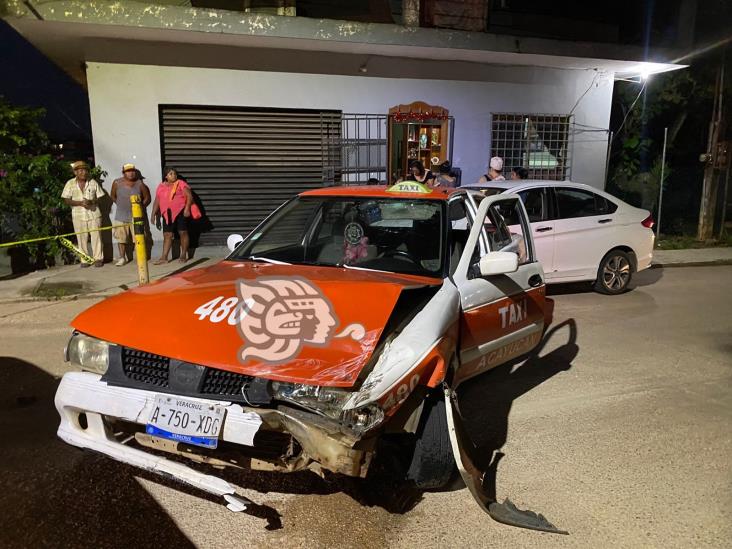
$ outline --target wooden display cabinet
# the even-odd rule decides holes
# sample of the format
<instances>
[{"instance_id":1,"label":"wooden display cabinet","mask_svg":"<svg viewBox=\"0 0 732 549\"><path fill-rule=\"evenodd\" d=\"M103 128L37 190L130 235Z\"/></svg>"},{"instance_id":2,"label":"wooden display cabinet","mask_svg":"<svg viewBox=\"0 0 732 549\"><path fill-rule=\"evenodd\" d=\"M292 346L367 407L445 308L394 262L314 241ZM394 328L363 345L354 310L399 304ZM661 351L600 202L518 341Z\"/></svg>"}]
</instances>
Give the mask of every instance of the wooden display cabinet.
<instances>
[{"instance_id":1,"label":"wooden display cabinet","mask_svg":"<svg viewBox=\"0 0 732 549\"><path fill-rule=\"evenodd\" d=\"M392 183L407 175L409 162L413 160L419 160L427 170L437 171L439 164L449 159L449 115L448 110L438 106L432 106L420 101L405 105L399 105L389 109L388 124L388 166L389 182Z\"/></svg>"}]
</instances>

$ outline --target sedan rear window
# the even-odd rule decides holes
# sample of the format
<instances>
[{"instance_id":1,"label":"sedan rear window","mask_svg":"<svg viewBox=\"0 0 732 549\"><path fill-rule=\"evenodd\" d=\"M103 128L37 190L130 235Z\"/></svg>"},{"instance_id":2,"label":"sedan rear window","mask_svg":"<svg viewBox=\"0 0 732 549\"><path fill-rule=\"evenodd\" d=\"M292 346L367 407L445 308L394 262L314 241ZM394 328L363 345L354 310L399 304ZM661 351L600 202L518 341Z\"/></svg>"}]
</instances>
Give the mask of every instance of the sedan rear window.
<instances>
[{"instance_id":1,"label":"sedan rear window","mask_svg":"<svg viewBox=\"0 0 732 549\"><path fill-rule=\"evenodd\" d=\"M618 206L598 194L586 190L573 188L555 188L559 218L563 219L602 215L614 213Z\"/></svg>"}]
</instances>

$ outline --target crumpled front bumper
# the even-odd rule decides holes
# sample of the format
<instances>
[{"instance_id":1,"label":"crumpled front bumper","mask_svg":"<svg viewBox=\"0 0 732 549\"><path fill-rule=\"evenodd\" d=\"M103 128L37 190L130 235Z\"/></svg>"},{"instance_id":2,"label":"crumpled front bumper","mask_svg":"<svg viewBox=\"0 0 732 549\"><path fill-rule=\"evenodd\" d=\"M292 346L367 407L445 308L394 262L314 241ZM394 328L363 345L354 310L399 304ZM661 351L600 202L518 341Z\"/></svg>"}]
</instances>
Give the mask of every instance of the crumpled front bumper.
<instances>
[{"instance_id":1,"label":"crumpled front bumper","mask_svg":"<svg viewBox=\"0 0 732 549\"><path fill-rule=\"evenodd\" d=\"M187 466L124 444L115 437L104 420L104 416L142 425L146 424L152 410L157 392L111 386L101 380L99 375L86 372L71 372L64 375L56 393L55 404L61 418L57 436L69 444L103 453L119 461L174 478L210 493L225 497L233 508L229 496L235 493L235 486L220 478L202 473ZM264 423L269 428L289 433L299 442L303 449L294 466L279 469L289 471L305 468L314 462L327 469L355 476L364 476L370 459L367 453L352 447L359 441L347 437L333 429L313 421L309 414L293 410L287 412L271 409L251 409L232 402L185 397L189 400L227 407L227 412L220 440L243 446L254 446L254 436ZM85 415L86 421L80 420L81 413Z\"/></svg>"},{"instance_id":2,"label":"crumpled front bumper","mask_svg":"<svg viewBox=\"0 0 732 549\"><path fill-rule=\"evenodd\" d=\"M107 428L101 416L109 416L140 424L145 424L153 406L156 393L145 391L109 386L100 380L100 375L84 372L71 372L63 376L55 397L55 404L61 418L57 436L69 444L103 453L117 460L154 472L171 476L202 490L220 496L235 494L235 487L222 479L196 471L186 466L120 443ZM244 411L241 406L231 405L227 409L227 416L222 435L223 440L241 444L252 445L254 436L263 420L256 414ZM86 428L79 422L82 412L86 417ZM202 401L208 404L228 404L223 402Z\"/></svg>"}]
</instances>

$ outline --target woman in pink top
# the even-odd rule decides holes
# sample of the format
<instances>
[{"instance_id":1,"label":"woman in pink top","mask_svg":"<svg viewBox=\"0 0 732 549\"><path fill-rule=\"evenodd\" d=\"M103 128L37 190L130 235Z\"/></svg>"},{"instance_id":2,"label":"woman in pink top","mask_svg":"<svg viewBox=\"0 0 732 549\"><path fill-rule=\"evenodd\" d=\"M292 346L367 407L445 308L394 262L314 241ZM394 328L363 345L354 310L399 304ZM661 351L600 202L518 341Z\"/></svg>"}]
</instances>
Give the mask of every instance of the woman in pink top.
<instances>
[{"instance_id":1,"label":"woman in pink top","mask_svg":"<svg viewBox=\"0 0 732 549\"><path fill-rule=\"evenodd\" d=\"M161 257L153 263L157 265L167 263L173 239L173 231L177 229L180 239L180 245L181 249L179 261L184 263L188 258L189 237L188 232L188 222L191 216L192 195L188 184L184 180L179 179L177 171L173 168L165 167L164 172L164 180L158 185L152 213L155 224L159 229L161 216L164 236L163 251Z\"/></svg>"}]
</instances>

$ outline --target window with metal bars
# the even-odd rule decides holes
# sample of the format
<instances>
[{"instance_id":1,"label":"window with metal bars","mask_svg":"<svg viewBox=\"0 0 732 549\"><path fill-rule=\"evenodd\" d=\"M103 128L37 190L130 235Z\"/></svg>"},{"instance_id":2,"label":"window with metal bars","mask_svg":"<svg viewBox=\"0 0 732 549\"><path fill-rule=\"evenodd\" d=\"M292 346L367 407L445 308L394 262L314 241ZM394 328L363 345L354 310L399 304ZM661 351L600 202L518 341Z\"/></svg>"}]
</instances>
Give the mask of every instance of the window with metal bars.
<instances>
[{"instance_id":1,"label":"window with metal bars","mask_svg":"<svg viewBox=\"0 0 732 549\"><path fill-rule=\"evenodd\" d=\"M500 156L504 162L504 176L508 179L513 168L522 167L528 170L528 179L559 180L569 179L571 175L571 154L570 127L573 123L570 115L504 113L492 113L491 156Z\"/></svg>"},{"instance_id":2,"label":"window with metal bars","mask_svg":"<svg viewBox=\"0 0 732 549\"><path fill-rule=\"evenodd\" d=\"M386 172L387 158L387 116L378 114L343 114L340 140L341 180L342 184L365 184L371 179L375 179L382 184L387 182Z\"/></svg>"}]
</instances>

